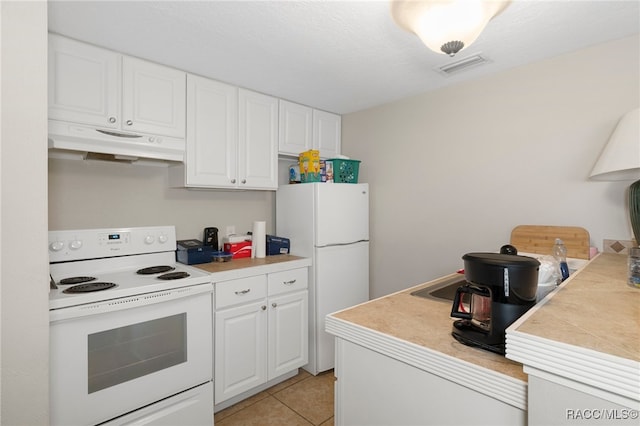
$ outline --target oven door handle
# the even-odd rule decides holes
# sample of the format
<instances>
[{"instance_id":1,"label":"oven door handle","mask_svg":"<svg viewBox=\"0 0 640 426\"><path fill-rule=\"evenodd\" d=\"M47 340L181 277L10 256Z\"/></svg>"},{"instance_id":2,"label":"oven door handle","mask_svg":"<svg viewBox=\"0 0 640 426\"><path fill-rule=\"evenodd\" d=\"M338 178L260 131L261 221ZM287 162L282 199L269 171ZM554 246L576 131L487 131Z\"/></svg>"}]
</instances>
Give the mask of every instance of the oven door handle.
<instances>
[{"instance_id":1,"label":"oven door handle","mask_svg":"<svg viewBox=\"0 0 640 426\"><path fill-rule=\"evenodd\" d=\"M57 321L72 319L92 315L118 311L155 304L157 303L189 297L201 294L213 292L213 283L207 283L192 286L126 297L82 305L50 310L50 323Z\"/></svg>"}]
</instances>

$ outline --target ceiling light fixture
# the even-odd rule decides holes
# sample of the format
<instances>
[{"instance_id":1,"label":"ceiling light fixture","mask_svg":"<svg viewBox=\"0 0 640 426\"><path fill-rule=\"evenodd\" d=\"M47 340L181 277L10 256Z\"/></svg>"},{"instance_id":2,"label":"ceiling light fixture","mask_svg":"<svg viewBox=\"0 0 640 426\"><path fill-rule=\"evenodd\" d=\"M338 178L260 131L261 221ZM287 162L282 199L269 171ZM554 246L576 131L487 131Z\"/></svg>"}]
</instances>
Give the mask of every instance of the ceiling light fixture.
<instances>
[{"instance_id":1,"label":"ceiling light fixture","mask_svg":"<svg viewBox=\"0 0 640 426\"><path fill-rule=\"evenodd\" d=\"M391 14L396 23L402 28L417 35L427 47L436 52L453 56L458 52L472 44L478 37L490 20L504 10L511 1L489 0L391 0Z\"/></svg>"},{"instance_id":2,"label":"ceiling light fixture","mask_svg":"<svg viewBox=\"0 0 640 426\"><path fill-rule=\"evenodd\" d=\"M594 180L613 181L635 180L629 189L629 213L636 244L640 244L640 108L636 108L622 117L599 157L589 177Z\"/></svg>"}]
</instances>

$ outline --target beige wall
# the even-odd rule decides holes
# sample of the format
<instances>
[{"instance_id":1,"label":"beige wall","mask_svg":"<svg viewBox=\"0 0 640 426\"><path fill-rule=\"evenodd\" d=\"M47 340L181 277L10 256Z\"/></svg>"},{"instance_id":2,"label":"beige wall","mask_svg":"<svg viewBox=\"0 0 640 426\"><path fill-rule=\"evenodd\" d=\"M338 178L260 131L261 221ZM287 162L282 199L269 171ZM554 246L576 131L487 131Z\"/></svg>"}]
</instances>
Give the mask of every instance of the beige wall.
<instances>
[{"instance_id":1,"label":"beige wall","mask_svg":"<svg viewBox=\"0 0 640 426\"><path fill-rule=\"evenodd\" d=\"M0 350L0 425L48 425L48 359L49 349L47 222L47 149L46 144L47 122L47 75L47 13L46 2L17 2L1 1L0 5L1 79L0 199L1 212L0 231L1 240L0 259Z\"/></svg>"},{"instance_id":2,"label":"beige wall","mask_svg":"<svg viewBox=\"0 0 640 426\"><path fill-rule=\"evenodd\" d=\"M639 104L639 37L634 36L510 70L476 81L462 84L379 107L343 116L343 153L362 160L360 177L371 184L371 294L376 297L453 272L463 266L461 255L475 251L495 251L509 240L511 228L519 224L571 225L584 227L590 232L592 245L602 248L602 238L633 239L625 204L629 182L594 182L587 180L590 170L620 117ZM425 70L425 78L436 77L432 70Z\"/></svg>"},{"instance_id":3,"label":"beige wall","mask_svg":"<svg viewBox=\"0 0 640 426\"><path fill-rule=\"evenodd\" d=\"M237 233L250 231L254 220L266 220L268 233L274 229L274 213L275 197L273 191L239 191L193 190L182 188L170 188L168 182L168 169L164 167L112 163L101 161L86 161L49 159L49 228L53 230L164 225L175 225L178 239L202 239L203 229L209 226L217 226L221 237L228 225L235 225Z\"/></svg>"}]
</instances>

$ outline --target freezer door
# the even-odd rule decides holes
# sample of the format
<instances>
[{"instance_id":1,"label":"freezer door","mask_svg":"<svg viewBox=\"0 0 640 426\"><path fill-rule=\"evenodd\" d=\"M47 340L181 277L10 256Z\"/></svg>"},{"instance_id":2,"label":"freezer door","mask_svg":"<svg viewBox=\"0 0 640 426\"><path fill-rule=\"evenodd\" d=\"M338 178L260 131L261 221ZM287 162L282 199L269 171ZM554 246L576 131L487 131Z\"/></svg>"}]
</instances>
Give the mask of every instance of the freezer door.
<instances>
[{"instance_id":1,"label":"freezer door","mask_svg":"<svg viewBox=\"0 0 640 426\"><path fill-rule=\"evenodd\" d=\"M317 368L318 372L326 371L334 367L334 336L325 331L325 317L329 314L369 300L369 242L362 242L346 245L325 247L316 249L316 262L314 266L316 298L316 331L317 341L316 350Z\"/></svg>"},{"instance_id":2,"label":"freezer door","mask_svg":"<svg viewBox=\"0 0 640 426\"><path fill-rule=\"evenodd\" d=\"M313 184L317 187L315 192L316 202L316 230L316 246L321 247L336 244L343 244L369 240L369 189L368 184Z\"/></svg>"}]
</instances>

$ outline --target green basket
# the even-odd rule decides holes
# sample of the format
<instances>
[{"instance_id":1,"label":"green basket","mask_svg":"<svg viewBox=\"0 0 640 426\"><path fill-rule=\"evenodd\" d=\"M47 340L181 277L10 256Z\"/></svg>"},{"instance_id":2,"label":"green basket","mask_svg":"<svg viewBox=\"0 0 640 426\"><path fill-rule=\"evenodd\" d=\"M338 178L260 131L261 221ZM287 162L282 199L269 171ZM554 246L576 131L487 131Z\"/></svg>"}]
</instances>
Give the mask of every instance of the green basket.
<instances>
[{"instance_id":1,"label":"green basket","mask_svg":"<svg viewBox=\"0 0 640 426\"><path fill-rule=\"evenodd\" d=\"M358 183L358 176L360 160L342 159L331 159L326 161L331 161L333 165L334 183Z\"/></svg>"}]
</instances>

